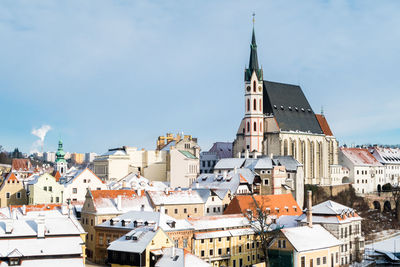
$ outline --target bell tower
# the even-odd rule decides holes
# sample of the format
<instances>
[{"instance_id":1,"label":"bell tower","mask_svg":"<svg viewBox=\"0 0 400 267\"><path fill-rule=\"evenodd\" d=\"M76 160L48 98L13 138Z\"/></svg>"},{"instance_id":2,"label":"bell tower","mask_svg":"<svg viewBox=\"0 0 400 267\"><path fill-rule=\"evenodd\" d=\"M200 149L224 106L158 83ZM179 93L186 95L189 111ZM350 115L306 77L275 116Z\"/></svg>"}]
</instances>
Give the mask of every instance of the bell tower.
<instances>
[{"instance_id":1,"label":"bell tower","mask_svg":"<svg viewBox=\"0 0 400 267\"><path fill-rule=\"evenodd\" d=\"M59 140L58 147L58 149L56 153L56 158L55 162L56 166L55 165L56 171L58 171L60 173L61 177L64 177L67 171L67 162L64 157L65 155L65 153L63 149L63 144L62 140Z\"/></svg>"},{"instance_id":2,"label":"bell tower","mask_svg":"<svg viewBox=\"0 0 400 267\"><path fill-rule=\"evenodd\" d=\"M251 152L255 151L258 152L262 152L262 145L264 129L263 100L263 70L259 67L257 53L257 47L254 26L254 18L255 14L253 14L253 25L252 38L250 46L251 51L250 52L249 66L245 70L244 76L245 104L244 129L245 149Z\"/></svg>"}]
</instances>

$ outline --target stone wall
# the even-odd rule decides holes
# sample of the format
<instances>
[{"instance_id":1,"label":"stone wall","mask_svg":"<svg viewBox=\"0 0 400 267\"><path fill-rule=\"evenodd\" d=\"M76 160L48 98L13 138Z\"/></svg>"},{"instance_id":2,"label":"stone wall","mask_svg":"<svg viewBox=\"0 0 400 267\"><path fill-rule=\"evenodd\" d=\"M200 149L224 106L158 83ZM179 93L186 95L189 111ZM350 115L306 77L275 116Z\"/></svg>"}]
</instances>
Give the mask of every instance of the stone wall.
<instances>
[{"instance_id":1,"label":"stone wall","mask_svg":"<svg viewBox=\"0 0 400 267\"><path fill-rule=\"evenodd\" d=\"M350 189L351 185L351 184L347 183L349 184L334 185L326 186L320 186L321 189L330 197L334 197L338 195L339 193Z\"/></svg>"}]
</instances>

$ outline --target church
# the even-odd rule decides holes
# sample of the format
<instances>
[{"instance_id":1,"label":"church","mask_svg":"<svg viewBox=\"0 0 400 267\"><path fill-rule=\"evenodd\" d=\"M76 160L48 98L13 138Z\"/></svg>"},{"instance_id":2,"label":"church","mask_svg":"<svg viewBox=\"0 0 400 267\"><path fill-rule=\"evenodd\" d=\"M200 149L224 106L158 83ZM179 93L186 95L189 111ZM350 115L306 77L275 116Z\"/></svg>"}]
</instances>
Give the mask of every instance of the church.
<instances>
[{"instance_id":1,"label":"church","mask_svg":"<svg viewBox=\"0 0 400 267\"><path fill-rule=\"evenodd\" d=\"M250 56L248 68L244 70L244 97L245 113L238 130L233 145L234 157L260 157L267 155L293 156L298 161L303 164L305 181L306 184L315 184L326 185L331 184L331 175L338 165L338 142L334 136L323 114L315 114L300 86L264 80L262 68L259 67L255 32L253 27L252 37L250 47Z\"/></svg>"}]
</instances>

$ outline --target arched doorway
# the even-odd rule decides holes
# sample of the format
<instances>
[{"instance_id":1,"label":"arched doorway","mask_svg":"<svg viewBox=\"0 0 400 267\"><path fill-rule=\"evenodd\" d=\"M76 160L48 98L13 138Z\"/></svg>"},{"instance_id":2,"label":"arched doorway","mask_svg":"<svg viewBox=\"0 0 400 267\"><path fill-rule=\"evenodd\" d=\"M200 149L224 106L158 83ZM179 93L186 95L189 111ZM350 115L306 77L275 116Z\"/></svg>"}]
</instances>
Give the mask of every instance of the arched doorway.
<instances>
[{"instance_id":1,"label":"arched doorway","mask_svg":"<svg viewBox=\"0 0 400 267\"><path fill-rule=\"evenodd\" d=\"M350 181L348 177L343 177L342 180L343 185L345 183L349 183Z\"/></svg>"},{"instance_id":2,"label":"arched doorway","mask_svg":"<svg viewBox=\"0 0 400 267\"><path fill-rule=\"evenodd\" d=\"M381 206L379 201L374 201L373 204L375 210L377 210L381 211Z\"/></svg>"},{"instance_id":3,"label":"arched doorway","mask_svg":"<svg viewBox=\"0 0 400 267\"><path fill-rule=\"evenodd\" d=\"M383 211L386 212L390 212L391 210L391 205L390 201L385 201L384 204Z\"/></svg>"}]
</instances>

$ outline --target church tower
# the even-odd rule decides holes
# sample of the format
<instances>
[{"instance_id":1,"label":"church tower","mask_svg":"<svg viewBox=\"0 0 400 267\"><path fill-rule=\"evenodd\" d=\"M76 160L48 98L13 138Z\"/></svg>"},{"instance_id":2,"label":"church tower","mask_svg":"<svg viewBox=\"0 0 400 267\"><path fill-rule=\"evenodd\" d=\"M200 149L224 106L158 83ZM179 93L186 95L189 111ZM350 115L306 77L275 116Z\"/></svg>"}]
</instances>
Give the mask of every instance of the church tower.
<instances>
[{"instance_id":1,"label":"church tower","mask_svg":"<svg viewBox=\"0 0 400 267\"><path fill-rule=\"evenodd\" d=\"M67 171L67 162L64 157L65 155L65 153L63 149L63 144L62 140L59 140L58 147L58 149L56 153L56 158L55 162L56 166L55 165L56 171L58 171L60 173L61 177L65 176L65 175Z\"/></svg>"},{"instance_id":2,"label":"church tower","mask_svg":"<svg viewBox=\"0 0 400 267\"><path fill-rule=\"evenodd\" d=\"M264 129L263 100L263 72L258 63L257 48L254 27L254 19L253 21L253 27L252 38L250 47L251 49L250 53L249 66L245 70L244 76L245 104L244 129L243 130L245 146L245 149L251 152L262 152L262 145Z\"/></svg>"}]
</instances>

